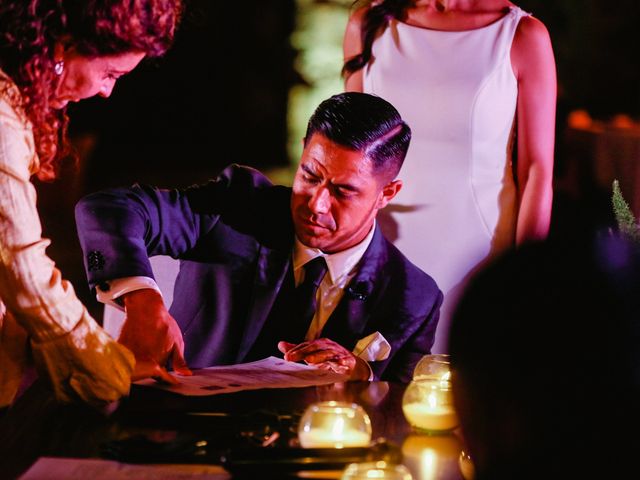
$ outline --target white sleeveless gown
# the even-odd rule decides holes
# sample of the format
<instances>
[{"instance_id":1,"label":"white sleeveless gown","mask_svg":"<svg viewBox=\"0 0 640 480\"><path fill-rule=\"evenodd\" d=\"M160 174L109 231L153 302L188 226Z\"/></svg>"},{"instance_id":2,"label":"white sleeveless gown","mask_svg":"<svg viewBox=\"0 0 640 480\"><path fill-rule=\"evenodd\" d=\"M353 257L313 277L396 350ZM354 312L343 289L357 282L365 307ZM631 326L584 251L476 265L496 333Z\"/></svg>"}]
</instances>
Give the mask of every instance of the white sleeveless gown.
<instances>
[{"instance_id":1,"label":"white sleeveless gown","mask_svg":"<svg viewBox=\"0 0 640 480\"><path fill-rule=\"evenodd\" d=\"M373 45L373 59L364 71L364 91L383 97L395 106L412 129L412 139L408 154L399 176L404 182L404 187L395 199L378 217L387 237L414 263L435 279L445 296L433 352L447 352L447 336L451 311L466 281L475 268L496 254L514 245L516 220L516 191L512 171L511 156L518 89L510 58L511 45L520 19L528 14L516 7L511 9L504 17L485 27L464 31L438 31L412 26L393 20Z\"/></svg>"}]
</instances>

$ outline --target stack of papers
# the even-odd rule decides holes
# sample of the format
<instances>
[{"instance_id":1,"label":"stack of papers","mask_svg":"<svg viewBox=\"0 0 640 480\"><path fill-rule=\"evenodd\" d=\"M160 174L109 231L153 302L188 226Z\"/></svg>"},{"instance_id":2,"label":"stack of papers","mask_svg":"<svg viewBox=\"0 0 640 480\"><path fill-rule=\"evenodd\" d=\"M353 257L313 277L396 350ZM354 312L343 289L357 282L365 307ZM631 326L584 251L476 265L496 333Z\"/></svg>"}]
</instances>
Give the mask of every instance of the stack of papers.
<instances>
[{"instance_id":1,"label":"stack of papers","mask_svg":"<svg viewBox=\"0 0 640 480\"><path fill-rule=\"evenodd\" d=\"M294 388L329 384L347 381L348 376L308 365L286 361L276 357L269 357L262 360L249 363L200 369L193 371L193 376L175 376L181 383L177 385L162 384L150 379L142 380L134 383L141 385L150 386L189 396L204 396L248 390L267 388Z\"/></svg>"}]
</instances>

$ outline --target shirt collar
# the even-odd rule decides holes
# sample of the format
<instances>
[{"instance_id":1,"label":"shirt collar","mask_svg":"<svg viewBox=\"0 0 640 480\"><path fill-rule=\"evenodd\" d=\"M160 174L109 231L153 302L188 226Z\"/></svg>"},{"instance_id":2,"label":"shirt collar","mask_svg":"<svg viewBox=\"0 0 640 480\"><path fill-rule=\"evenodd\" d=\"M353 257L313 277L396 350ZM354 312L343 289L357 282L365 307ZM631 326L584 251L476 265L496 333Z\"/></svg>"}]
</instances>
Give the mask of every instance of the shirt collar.
<instances>
[{"instance_id":1,"label":"shirt collar","mask_svg":"<svg viewBox=\"0 0 640 480\"><path fill-rule=\"evenodd\" d=\"M325 253L318 249L306 246L299 241L297 237L295 239L293 255L293 266L295 271L302 267L307 263L315 258L320 256L324 257L327 264L332 284L336 284L341 278L352 272L361 259L370 244L373 237L376 226L375 219L372 227L366 237L359 243L349 248L339 252L329 254Z\"/></svg>"}]
</instances>

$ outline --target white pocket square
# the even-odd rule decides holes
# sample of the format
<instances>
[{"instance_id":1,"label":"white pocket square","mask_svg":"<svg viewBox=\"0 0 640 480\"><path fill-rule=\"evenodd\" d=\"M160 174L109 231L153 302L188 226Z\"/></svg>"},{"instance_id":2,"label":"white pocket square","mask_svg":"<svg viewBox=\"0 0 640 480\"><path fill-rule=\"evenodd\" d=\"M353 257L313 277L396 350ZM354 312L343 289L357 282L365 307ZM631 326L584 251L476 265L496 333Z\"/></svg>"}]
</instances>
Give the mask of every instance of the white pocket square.
<instances>
[{"instance_id":1,"label":"white pocket square","mask_svg":"<svg viewBox=\"0 0 640 480\"><path fill-rule=\"evenodd\" d=\"M353 351L353 354L367 361L380 361L385 360L389 357L391 350L391 346L383 336L383 335L376 331L358 341Z\"/></svg>"}]
</instances>

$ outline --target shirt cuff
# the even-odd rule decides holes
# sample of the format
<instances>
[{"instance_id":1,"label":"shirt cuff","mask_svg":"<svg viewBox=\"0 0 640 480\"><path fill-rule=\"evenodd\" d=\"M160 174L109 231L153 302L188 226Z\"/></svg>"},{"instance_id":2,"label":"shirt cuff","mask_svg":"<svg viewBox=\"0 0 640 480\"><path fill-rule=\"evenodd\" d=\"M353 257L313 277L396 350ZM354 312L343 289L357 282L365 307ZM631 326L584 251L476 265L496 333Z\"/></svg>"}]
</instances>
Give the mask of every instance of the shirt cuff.
<instances>
[{"instance_id":1,"label":"shirt cuff","mask_svg":"<svg viewBox=\"0 0 640 480\"><path fill-rule=\"evenodd\" d=\"M132 277L125 277L100 283L96 289L96 296L97 300L103 303L111 305L120 310L125 311L121 297L125 294L134 291L144 289L153 289L162 295L160 290L155 280L149 277L141 276L134 276Z\"/></svg>"}]
</instances>

